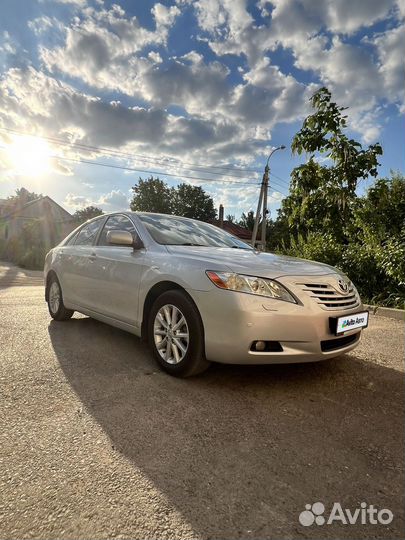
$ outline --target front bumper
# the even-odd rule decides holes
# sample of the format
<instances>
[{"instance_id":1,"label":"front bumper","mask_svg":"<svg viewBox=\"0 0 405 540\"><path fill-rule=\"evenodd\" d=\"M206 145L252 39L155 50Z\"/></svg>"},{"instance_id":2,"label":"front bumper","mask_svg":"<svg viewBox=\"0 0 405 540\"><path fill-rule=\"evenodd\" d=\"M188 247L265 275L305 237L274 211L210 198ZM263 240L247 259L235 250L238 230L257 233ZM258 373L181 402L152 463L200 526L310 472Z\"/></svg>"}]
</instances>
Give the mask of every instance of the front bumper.
<instances>
[{"instance_id":1,"label":"front bumper","mask_svg":"<svg viewBox=\"0 0 405 540\"><path fill-rule=\"evenodd\" d=\"M340 339L332 333L329 326L329 318L359 312L364 308L361 304L354 309L330 312L324 310L309 299L300 304L295 304L216 288L209 291L189 291L200 311L205 331L205 352L208 360L233 364L261 364L311 362L335 357L354 348L360 343L361 331L357 329L345 333L344 337L353 336L352 340L348 339L336 342L337 347L326 351L325 341ZM251 350L252 343L259 340L279 342L282 347L282 352L260 352Z\"/></svg>"}]
</instances>

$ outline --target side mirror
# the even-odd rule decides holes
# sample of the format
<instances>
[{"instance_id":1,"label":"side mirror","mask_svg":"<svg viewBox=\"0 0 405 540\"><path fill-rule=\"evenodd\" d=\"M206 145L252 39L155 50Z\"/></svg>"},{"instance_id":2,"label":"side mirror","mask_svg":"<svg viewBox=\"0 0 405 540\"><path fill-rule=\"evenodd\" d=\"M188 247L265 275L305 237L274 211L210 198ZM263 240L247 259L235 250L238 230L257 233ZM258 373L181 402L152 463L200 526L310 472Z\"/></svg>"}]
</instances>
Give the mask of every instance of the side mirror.
<instances>
[{"instance_id":1,"label":"side mirror","mask_svg":"<svg viewBox=\"0 0 405 540\"><path fill-rule=\"evenodd\" d=\"M134 251L135 250L139 250L145 247L142 241L139 237L140 236L135 236L137 237L133 238L133 243L132 243Z\"/></svg>"},{"instance_id":2,"label":"side mirror","mask_svg":"<svg viewBox=\"0 0 405 540\"><path fill-rule=\"evenodd\" d=\"M106 239L108 244L112 245L121 246L132 246L136 251L144 247L142 241L137 236L135 240L129 231L119 230L113 230L107 232Z\"/></svg>"}]
</instances>

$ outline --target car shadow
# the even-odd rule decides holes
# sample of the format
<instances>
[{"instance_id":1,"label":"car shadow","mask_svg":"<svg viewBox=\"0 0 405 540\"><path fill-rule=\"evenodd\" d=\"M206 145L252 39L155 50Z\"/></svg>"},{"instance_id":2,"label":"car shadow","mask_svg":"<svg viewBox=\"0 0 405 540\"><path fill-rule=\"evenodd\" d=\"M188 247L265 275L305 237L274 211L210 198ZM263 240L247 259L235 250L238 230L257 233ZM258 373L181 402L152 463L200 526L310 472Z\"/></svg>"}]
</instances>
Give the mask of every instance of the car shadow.
<instances>
[{"instance_id":1,"label":"car shadow","mask_svg":"<svg viewBox=\"0 0 405 540\"><path fill-rule=\"evenodd\" d=\"M50 322L49 333L58 361L67 379L87 410L110 438L112 446L142 470L184 517L200 538L399 538L404 536L403 508L404 394L404 376L395 370L359 360L354 354L325 362L310 364L255 366L228 366L215 364L202 376L185 380L176 379L161 372L154 363L144 343L132 335L82 316L65 323ZM323 527L302 527L297 520L306 503L321 501L328 507L337 501L347 508L357 508L362 501L391 510L396 517L390 525L354 525L346 527L339 523Z\"/></svg>"}]
</instances>

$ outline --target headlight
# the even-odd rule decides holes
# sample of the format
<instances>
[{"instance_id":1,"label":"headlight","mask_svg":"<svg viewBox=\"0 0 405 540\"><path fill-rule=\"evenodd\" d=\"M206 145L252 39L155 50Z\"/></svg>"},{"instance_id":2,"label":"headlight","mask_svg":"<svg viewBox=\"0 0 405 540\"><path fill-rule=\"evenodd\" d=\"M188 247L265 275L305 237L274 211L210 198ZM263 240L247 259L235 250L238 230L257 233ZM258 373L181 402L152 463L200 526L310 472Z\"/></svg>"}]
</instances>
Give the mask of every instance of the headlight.
<instances>
[{"instance_id":1,"label":"headlight","mask_svg":"<svg viewBox=\"0 0 405 540\"><path fill-rule=\"evenodd\" d=\"M289 302L296 303L296 301L292 295L279 283L271 279L238 274L234 273L206 271L206 274L211 281L218 287L224 289L262 296Z\"/></svg>"}]
</instances>

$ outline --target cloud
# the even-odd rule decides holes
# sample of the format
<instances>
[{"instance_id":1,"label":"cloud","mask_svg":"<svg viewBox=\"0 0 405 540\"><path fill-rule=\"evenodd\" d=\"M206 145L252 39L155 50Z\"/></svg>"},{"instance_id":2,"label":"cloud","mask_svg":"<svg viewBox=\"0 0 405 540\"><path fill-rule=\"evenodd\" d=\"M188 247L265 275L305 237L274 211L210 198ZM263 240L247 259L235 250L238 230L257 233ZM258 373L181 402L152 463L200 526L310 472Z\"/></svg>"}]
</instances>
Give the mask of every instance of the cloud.
<instances>
[{"instance_id":1,"label":"cloud","mask_svg":"<svg viewBox=\"0 0 405 540\"><path fill-rule=\"evenodd\" d=\"M260 146L264 146L264 142L251 140L246 129L235 122L212 118L176 116L161 108L126 107L118 102L107 102L80 92L31 67L24 69L15 68L8 71L0 82L0 117L5 125L15 129L71 139L86 145L119 148L128 152L143 153L157 156L164 154L192 159L196 155L200 158L203 148L206 156L206 163L209 164L208 156L222 161L231 158L252 159ZM67 156L84 155L96 158L97 151L71 150Z\"/></svg>"},{"instance_id":2,"label":"cloud","mask_svg":"<svg viewBox=\"0 0 405 540\"><path fill-rule=\"evenodd\" d=\"M36 36L40 36L45 33L49 31L56 31L60 33L65 32L65 27L63 23L58 19L56 17L52 17L44 15L35 19L28 21L28 27L33 31Z\"/></svg>"},{"instance_id":3,"label":"cloud","mask_svg":"<svg viewBox=\"0 0 405 540\"><path fill-rule=\"evenodd\" d=\"M314 90L315 85L306 85L299 83L293 76L283 74L277 66L271 65L270 59L266 57L257 62L253 69L247 72L243 76L245 83L237 86L234 91L232 105L227 109L227 113L235 116L253 126L264 125L270 128L279 122L291 122L303 117L308 111L308 98Z\"/></svg>"},{"instance_id":4,"label":"cloud","mask_svg":"<svg viewBox=\"0 0 405 540\"><path fill-rule=\"evenodd\" d=\"M405 0L397 0L398 18L405 18Z\"/></svg>"},{"instance_id":5,"label":"cloud","mask_svg":"<svg viewBox=\"0 0 405 540\"><path fill-rule=\"evenodd\" d=\"M389 101L399 103L401 112L405 112L405 98L404 94L405 66L404 62L405 40L405 23L397 27L378 34L367 41L374 44L377 50L379 62L379 66L378 70L383 80L384 91L386 92L386 96Z\"/></svg>"},{"instance_id":6,"label":"cloud","mask_svg":"<svg viewBox=\"0 0 405 540\"><path fill-rule=\"evenodd\" d=\"M135 87L144 70L154 64L152 59L140 58L136 55L149 45L165 45L170 28L181 11L175 6L168 8L158 3L151 9L155 22L155 30L150 30L142 26L136 16L127 17L123 8L115 4L109 9L86 8L82 12L82 16L74 18L71 23L65 30L65 37L63 46L51 49L43 46L40 49L40 56L48 70L52 72L59 71L78 78L95 87L116 89L132 95Z\"/></svg>"},{"instance_id":7,"label":"cloud","mask_svg":"<svg viewBox=\"0 0 405 540\"><path fill-rule=\"evenodd\" d=\"M354 2L350 0L308 0L270 0L274 8L271 14L272 26L277 31L284 30L289 19L292 24L293 34L304 32L309 36L323 30L339 34L352 34L362 28L371 26L380 20L386 18L395 5L395 0L358 0ZM264 8L270 4L266 1L261 1L260 5Z\"/></svg>"},{"instance_id":8,"label":"cloud","mask_svg":"<svg viewBox=\"0 0 405 540\"><path fill-rule=\"evenodd\" d=\"M164 65L152 66L144 72L138 88L143 98L158 106L180 105L189 113L194 114L208 115L210 111L217 110L219 104L228 98L230 90L227 80L229 70L222 64L218 62L205 63L200 55L192 52L181 59L174 59Z\"/></svg>"},{"instance_id":9,"label":"cloud","mask_svg":"<svg viewBox=\"0 0 405 540\"><path fill-rule=\"evenodd\" d=\"M405 13L404 0L340 0L260 0L257 5L262 15L261 20L250 16L246 0L234 2L215 0L200 0L192 2L201 30L205 33L201 36L218 56L234 54L246 56L249 67L243 78L250 84L240 85L236 90L235 106L243 118L272 126L280 121L297 119L309 93L315 91L315 84L303 86L290 75L282 73L278 66L272 66L269 59L278 47L290 52L298 69L311 73L313 78L318 78L320 83L329 87L337 101L351 108L349 115L353 129L370 123L371 113L380 100L398 103L403 107L403 56L405 33L401 26L369 39L369 43L375 46L377 53L363 44L355 44L347 40L347 36L352 36L361 29L368 28L391 15L401 18ZM376 115L374 127L369 124L363 140L370 140L378 136L380 124Z\"/></svg>"},{"instance_id":10,"label":"cloud","mask_svg":"<svg viewBox=\"0 0 405 540\"><path fill-rule=\"evenodd\" d=\"M181 118L175 123L181 134L184 123L188 129L193 122L199 133L210 135L207 122L216 123L218 131L224 132L225 128L235 133L243 127L246 133L245 138L252 138L259 124L267 124L269 130L277 121L293 121L303 117L304 107L308 92L306 86L298 83L292 75L284 75L278 67L269 65L268 59L262 60L246 74L244 83L234 87L229 80L230 70L225 64L215 60L206 63L202 55L192 50L180 58L173 58L163 63L160 53L152 50L144 57L141 52L148 45L165 44L170 27L181 12L176 6L169 8L157 3L152 10L156 26L155 32L142 28L135 17L128 18L123 9L117 6L97 12L89 8L85 10L83 19L75 19L67 29L64 45L55 49L41 48L41 57L50 71L62 71L79 78L93 87L110 90L117 90L130 96L135 96L158 108L166 108L174 105L183 108L186 114L199 117L199 121L193 119L187 124ZM215 8L214 12L208 10L204 1L196 4L201 26L218 34L214 26L218 20L229 26L227 35L239 39L239 32L252 31L253 18L247 13L242 0L235 2L211 3ZM258 48L260 44L253 41L250 49ZM239 45L247 42L240 40Z\"/></svg>"},{"instance_id":11,"label":"cloud","mask_svg":"<svg viewBox=\"0 0 405 540\"><path fill-rule=\"evenodd\" d=\"M87 5L87 0L52 0L52 2L56 3L65 4L69 4L74 5L79 7L83 7ZM50 0L40 0L40 3L45 3Z\"/></svg>"},{"instance_id":12,"label":"cloud","mask_svg":"<svg viewBox=\"0 0 405 540\"><path fill-rule=\"evenodd\" d=\"M68 193L65 198L63 202L64 205L70 209L71 209L75 210L84 208L92 205L91 199L81 195L77 195L70 193Z\"/></svg>"},{"instance_id":13,"label":"cloud","mask_svg":"<svg viewBox=\"0 0 405 540\"><path fill-rule=\"evenodd\" d=\"M94 199L86 196L69 193L67 194L63 203L65 206L75 211L89 206L95 206L100 208L106 212L111 212L121 210L125 210L129 208L129 200L126 194L118 189L108 193L102 194Z\"/></svg>"},{"instance_id":14,"label":"cloud","mask_svg":"<svg viewBox=\"0 0 405 540\"><path fill-rule=\"evenodd\" d=\"M96 204L106 211L112 211L128 209L129 207L129 200L126 194L120 190L113 190L106 194L101 195Z\"/></svg>"}]
</instances>

